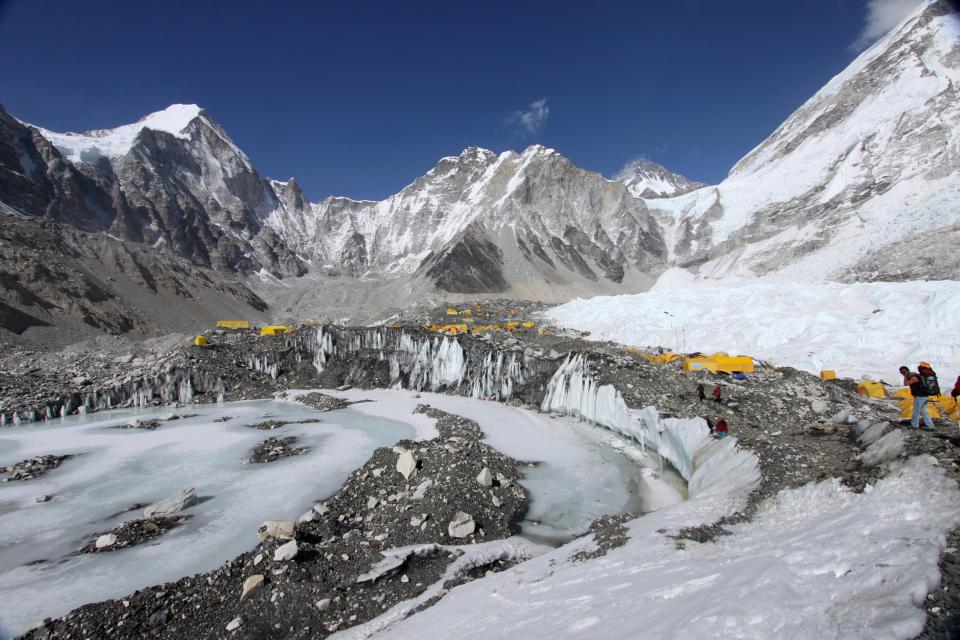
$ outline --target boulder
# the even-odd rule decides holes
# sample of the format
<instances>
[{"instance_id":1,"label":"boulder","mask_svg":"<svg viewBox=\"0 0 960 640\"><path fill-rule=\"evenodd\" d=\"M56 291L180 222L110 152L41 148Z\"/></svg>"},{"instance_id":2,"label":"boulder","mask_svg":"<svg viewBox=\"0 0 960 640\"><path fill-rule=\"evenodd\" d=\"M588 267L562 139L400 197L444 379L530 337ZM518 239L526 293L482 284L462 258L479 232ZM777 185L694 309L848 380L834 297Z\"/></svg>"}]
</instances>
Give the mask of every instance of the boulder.
<instances>
[{"instance_id":1,"label":"boulder","mask_svg":"<svg viewBox=\"0 0 960 640\"><path fill-rule=\"evenodd\" d=\"M400 453L396 465L396 469L407 481L415 472L418 460L411 451L403 449Z\"/></svg>"},{"instance_id":2,"label":"boulder","mask_svg":"<svg viewBox=\"0 0 960 640\"><path fill-rule=\"evenodd\" d=\"M493 477L488 467L484 467L481 471L476 478L477 483L484 487L488 487L492 486L493 482Z\"/></svg>"},{"instance_id":3,"label":"boulder","mask_svg":"<svg viewBox=\"0 0 960 640\"><path fill-rule=\"evenodd\" d=\"M255 574L246 579L243 584L240 599L242 601L254 590L261 586L264 581L264 576L260 574Z\"/></svg>"},{"instance_id":4,"label":"boulder","mask_svg":"<svg viewBox=\"0 0 960 640\"><path fill-rule=\"evenodd\" d=\"M475 532L476 524L471 515L461 511L457 513L452 521L448 524L448 532L451 537L456 538L464 538Z\"/></svg>"},{"instance_id":5,"label":"boulder","mask_svg":"<svg viewBox=\"0 0 960 640\"><path fill-rule=\"evenodd\" d=\"M433 482L431 479L426 479L418 485L411 497L412 500L422 500L425 496L427 490L432 486Z\"/></svg>"},{"instance_id":6,"label":"boulder","mask_svg":"<svg viewBox=\"0 0 960 640\"><path fill-rule=\"evenodd\" d=\"M261 542L269 538L280 539L290 539L294 537L295 523L291 520L271 520L263 523L258 530L258 537Z\"/></svg>"},{"instance_id":7,"label":"boulder","mask_svg":"<svg viewBox=\"0 0 960 640\"><path fill-rule=\"evenodd\" d=\"M231 632L237 629L241 626L241 618L237 617L232 620L226 625L226 631Z\"/></svg>"},{"instance_id":8,"label":"boulder","mask_svg":"<svg viewBox=\"0 0 960 640\"><path fill-rule=\"evenodd\" d=\"M842 409L836 413L829 418L829 422L837 424L843 424L847 422L850 416L847 410Z\"/></svg>"},{"instance_id":9,"label":"boulder","mask_svg":"<svg viewBox=\"0 0 960 640\"><path fill-rule=\"evenodd\" d=\"M158 516L167 516L181 511L199 502L195 488L189 487L182 490L175 495L155 503L145 508L143 514L145 518L152 518Z\"/></svg>"},{"instance_id":10,"label":"boulder","mask_svg":"<svg viewBox=\"0 0 960 640\"><path fill-rule=\"evenodd\" d=\"M282 545L275 550L274 557L274 561L279 562L293 560L296 556L298 552L298 546L296 540L290 540L290 541Z\"/></svg>"},{"instance_id":11,"label":"boulder","mask_svg":"<svg viewBox=\"0 0 960 640\"><path fill-rule=\"evenodd\" d=\"M816 413L822 414L827 412L829 408L828 403L820 399L816 399L811 402L811 409Z\"/></svg>"},{"instance_id":12,"label":"boulder","mask_svg":"<svg viewBox=\"0 0 960 640\"><path fill-rule=\"evenodd\" d=\"M106 548L112 546L117 543L118 539L116 535L111 533L107 533L98 537L95 543L95 548L100 549Z\"/></svg>"}]
</instances>

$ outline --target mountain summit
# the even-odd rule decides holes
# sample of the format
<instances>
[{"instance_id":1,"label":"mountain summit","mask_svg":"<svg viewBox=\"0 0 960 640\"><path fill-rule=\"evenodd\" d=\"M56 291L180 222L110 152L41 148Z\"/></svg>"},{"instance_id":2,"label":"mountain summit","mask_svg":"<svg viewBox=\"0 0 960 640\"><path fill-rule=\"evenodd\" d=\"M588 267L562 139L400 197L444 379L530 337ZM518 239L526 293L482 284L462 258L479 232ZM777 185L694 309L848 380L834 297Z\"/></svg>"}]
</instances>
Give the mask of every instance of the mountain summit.
<instances>
[{"instance_id":1,"label":"mountain summit","mask_svg":"<svg viewBox=\"0 0 960 640\"><path fill-rule=\"evenodd\" d=\"M657 163L640 159L631 162L614 178L626 185L632 194L639 197L650 198L661 198L681 195L705 186L706 183L691 181L684 176L673 172Z\"/></svg>"}]
</instances>

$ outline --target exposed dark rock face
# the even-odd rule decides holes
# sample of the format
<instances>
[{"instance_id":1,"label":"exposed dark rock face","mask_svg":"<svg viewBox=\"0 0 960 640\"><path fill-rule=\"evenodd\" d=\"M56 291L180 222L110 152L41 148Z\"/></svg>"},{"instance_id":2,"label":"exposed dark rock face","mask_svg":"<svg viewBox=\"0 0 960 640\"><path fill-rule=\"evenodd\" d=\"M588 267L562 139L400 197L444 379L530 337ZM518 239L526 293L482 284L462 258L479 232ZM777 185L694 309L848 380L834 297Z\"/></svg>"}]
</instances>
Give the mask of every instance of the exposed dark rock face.
<instances>
[{"instance_id":1,"label":"exposed dark rock face","mask_svg":"<svg viewBox=\"0 0 960 640\"><path fill-rule=\"evenodd\" d=\"M95 332L149 334L162 331L192 331L200 318L210 324L221 314L258 315L267 308L265 303L241 283L228 281L212 271L196 267L183 259L120 242L105 235L88 233L51 220L0 215L0 327L18 335L53 344L65 344Z\"/></svg>"},{"instance_id":2,"label":"exposed dark rock face","mask_svg":"<svg viewBox=\"0 0 960 640\"><path fill-rule=\"evenodd\" d=\"M426 274L434 281L438 288L451 292L463 293L503 292L508 286L503 273L502 251L493 242L486 238L481 227L471 227L451 246L438 255L427 259L429 264Z\"/></svg>"}]
</instances>

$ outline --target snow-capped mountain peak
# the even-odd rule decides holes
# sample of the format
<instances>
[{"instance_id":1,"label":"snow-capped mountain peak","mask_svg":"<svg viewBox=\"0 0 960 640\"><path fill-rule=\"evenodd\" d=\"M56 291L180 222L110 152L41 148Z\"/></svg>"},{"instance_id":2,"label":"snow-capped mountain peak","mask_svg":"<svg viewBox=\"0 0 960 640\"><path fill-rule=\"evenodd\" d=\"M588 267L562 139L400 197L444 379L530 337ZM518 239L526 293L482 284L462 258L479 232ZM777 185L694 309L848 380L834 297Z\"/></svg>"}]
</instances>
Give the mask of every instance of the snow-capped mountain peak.
<instances>
[{"instance_id":1,"label":"snow-capped mountain peak","mask_svg":"<svg viewBox=\"0 0 960 640\"><path fill-rule=\"evenodd\" d=\"M60 133L37 127L44 137L54 144L65 158L72 162L96 162L100 157L115 158L126 155L132 147L137 137L143 129L166 132L180 138L189 137L185 130L190 124L205 113L198 105L173 104L165 109L150 114L142 118L135 123L108 129L100 129L79 133L70 132Z\"/></svg>"},{"instance_id":2,"label":"snow-capped mountain peak","mask_svg":"<svg viewBox=\"0 0 960 640\"><path fill-rule=\"evenodd\" d=\"M751 277L772 272L789 279L894 280L909 278L951 279L957 275L956 245L960 188L960 92L958 8L949 0L933 0L918 7L917 11L855 60L797 110L765 140L739 161L721 184L667 200L647 202L664 223L675 263L708 278Z\"/></svg>"},{"instance_id":3,"label":"snow-capped mountain peak","mask_svg":"<svg viewBox=\"0 0 960 640\"><path fill-rule=\"evenodd\" d=\"M635 196L646 198L659 198L670 197L684 194L707 185L704 183L692 181L684 176L669 170L657 163L641 159L629 163L615 176L615 180L624 183Z\"/></svg>"}]
</instances>

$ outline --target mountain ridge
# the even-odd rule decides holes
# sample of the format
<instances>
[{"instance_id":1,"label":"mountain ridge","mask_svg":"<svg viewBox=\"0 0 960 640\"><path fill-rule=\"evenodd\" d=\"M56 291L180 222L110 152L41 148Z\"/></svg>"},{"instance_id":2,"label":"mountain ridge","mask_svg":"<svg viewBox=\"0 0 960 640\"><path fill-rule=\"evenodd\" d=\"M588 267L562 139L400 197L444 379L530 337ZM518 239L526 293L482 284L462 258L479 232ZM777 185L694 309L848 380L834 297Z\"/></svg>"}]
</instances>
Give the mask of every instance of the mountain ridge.
<instances>
[{"instance_id":1,"label":"mountain ridge","mask_svg":"<svg viewBox=\"0 0 960 640\"><path fill-rule=\"evenodd\" d=\"M381 290L404 290L410 295L502 295L558 302L577 296L643 292L670 268L682 268L703 279L775 276L795 280L865 280L960 276L956 261L923 255L926 250L951 246L942 239L960 231L960 106L960 36L954 8L947 0L932 0L831 80L731 169L719 185L702 185L645 160L631 163L614 180L579 167L554 149L538 145L499 153L473 146L441 160L397 193L378 202L333 196L311 203L294 177L284 181L261 177L252 162L207 112L195 105L174 105L130 125L75 134L56 134L19 122L0 108L0 200L3 210L72 225L86 232L109 234L147 250L172 254L228 278L243 278L277 308L313 313L306 301L332 291L341 304L349 288L368 291L374 309Z\"/></svg>"}]
</instances>

